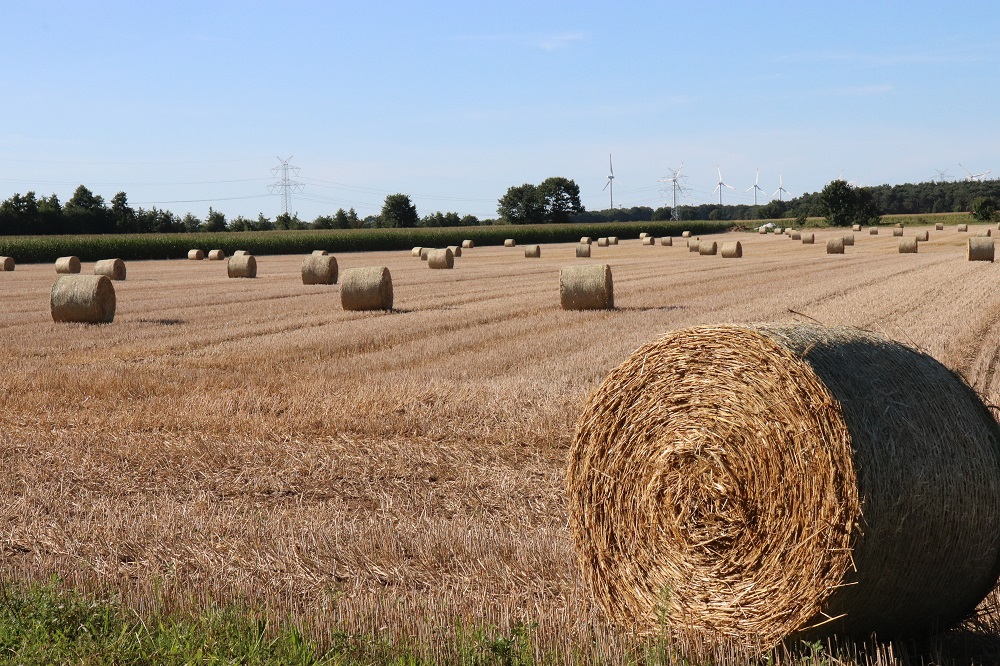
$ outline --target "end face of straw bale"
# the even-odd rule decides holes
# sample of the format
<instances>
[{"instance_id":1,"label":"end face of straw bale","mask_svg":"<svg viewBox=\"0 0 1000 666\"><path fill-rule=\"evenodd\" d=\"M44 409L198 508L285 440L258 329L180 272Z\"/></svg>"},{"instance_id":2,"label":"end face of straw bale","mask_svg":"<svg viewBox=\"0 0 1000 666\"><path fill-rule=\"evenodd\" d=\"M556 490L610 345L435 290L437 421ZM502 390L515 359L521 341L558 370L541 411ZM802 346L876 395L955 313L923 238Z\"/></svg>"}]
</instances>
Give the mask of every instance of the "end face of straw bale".
<instances>
[{"instance_id":1,"label":"end face of straw bale","mask_svg":"<svg viewBox=\"0 0 1000 666\"><path fill-rule=\"evenodd\" d=\"M94 275L104 275L114 281L122 281L126 280L127 270L124 261L119 258L113 259L100 260L95 263L94 270Z\"/></svg>"},{"instance_id":2,"label":"end face of straw bale","mask_svg":"<svg viewBox=\"0 0 1000 666\"><path fill-rule=\"evenodd\" d=\"M0 272L7 272L15 270L15 262L13 258L4 256L0 258Z\"/></svg>"},{"instance_id":3,"label":"end face of straw bale","mask_svg":"<svg viewBox=\"0 0 1000 666\"><path fill-rule=\"evenodd\" d=\"M846 246L855 246L855 238L853 234L848 234L843 237L843 244Z\"/></svg>"},{"instance_id":4,"label":"end face of straw bale","mask_svg":"<svg viewBox=\"0 0 1000 666\"><path fill-rule=\"evenodd\" d=\"M993 262L995 252L993 239L985 237L973 237L968 239L967 244L967 259L970 261L986 261Z\"/></svg>"},{"instance_id":5,"label":"end face of straw bale","mask_svg":"<svg viewBox=\"0 0 1000 666\"><path fill-rule=\"evenodd\" d=\"M589 258L591 255L591 246L588 244L578 244L576 247L576 258Z\"/></svg>"},{"instance_id":6,"label":"end face of straw bale","mask_svg":"<svg viewBox=\"0 0 1000 666\"><path fill-rule=\"evenodd\" d=\"M469 249L475 248L475 244L473 240L469 239L466 240L463 240L462 245L461 243L462 248Z\"/></svg>"},{"instance_id":7,"label":"end face of straw bale","mask_svg":"<svg viewBox=\"0 0 1000 666\"><path fill-rule=\"evenodd\" d=\"M672 237L666 236L660 238L660 242L661 246L672 246Z\"/></svg>"},{"instance_id":8,"label":"end face of straw bale","mask_svg":"<svg viewBox=\"0 0 1000 666\"><path fill-rule=\"evenodd\" d=\"M516 240L512 238L505 239L504 246L505 247L515 247L516 245Z\"/></svg>"},{"instance_id":9,"label":"end face of straw bale","mask_svg":"<svg viewBox=\"0 0 1000 666\"><path fill-rule=\"evenodd\" d=\"M723 258L742 258L743 255L741 241L731 241L722 243L720 251Z\"/></svg>"},{"instance_id":10,"label":"end face of straw bale","mask_svg":"<svg viewBox=\"0 0 1000 666\"><path fill-rule=\"evenodd\" d=\"M458 258L462 256L462 250L461 246L454 245L452 246L448 246L447 249L451 250L454 258Z\"/></svg>"},{"instance_id":11,"label":"end face of straw bale","mask_svg":"<svg viewBox=\"0 0 1000 666\"><path fill-rule=\"evenodd\" d=\"M985 229L978 232L977 231L977 236L984 237L992 237L992 230L988 228Z\"/></svg>"},{"instance_id":12,"label":"end face of straw bale","mask_svg":"<svg viewBox=\"0 0 1000 666\"><path fill-rule=\"evenodd\" d=\"M203 250L199 249L191 249L188 253L188 260L204 260L205 254Z\"/></svg>"},{"instance_id":13,"label":"end face of straw bale","mask_svg":"<svg viewBox=\"0 0 1000 666\"><path fill-rule=\"evenodd\" d=\"M535 244L531 245L526 245L524 248L524 256L527 258L540 258L541 252L540 245Z\"/></svg>"},{"instance_id":14,"label":"end face of straw bale","mask_svg":"<svg viewBox=\"0 0 1000 666\"><path fill-rule=\"evenodd\" d=\"M116 297L113 283L106 275L63 275L57 279L51 290L50 301L51 316L54 322L97 323L111 323L114 319L116 308Z\"/></svg>"},{"instance_id":15,"label":"end face of straw bale","mask_svg":"<svg viewBox=\"0 0 1000 666\"><path fill-rule=\"evenodd\" d=\"M349 268L342 272L340 291L343 310L363 311L368 310L391 310L393 306L393 291L391 275L387 267L365 267L363 268Z\"/></svg>"},{"instance_id":16,"label":"end face of straw bale","mask_svg":"<svg viewBox=\"0 0 1000 666\"><path fill-rule=\"evenodd\" d=\"M590 264L563 267L560 272L560 302L563 310L572 310L614 309L613 281L610 266L606 264Z\"/></svg>"},{"instance_id":17,"label":"end face of straw bale","mask_svg":"<svg viewBox=\"0 0 1000 666\"><path fill-rule=\"evenodd\" d=\"M803 244L815 244L815 233L801 233L800 237Z\"/></svg>"},{"instance_id":18,"label":"end face of straw bale","mask_svg":"<svg viewBox=\"0 0 1000 666\"><path fill-rule=\"evenodd\" d=\"M435 249L430 252L428 256L427 263L428 267L432 269L453 269L455 256L453 252L450 248L444 248L442 249Z\"/></svg>"},{"instance_id":19,"label":"end face of straw bale","mask_svg":"<svg viewBox=\"0 0 1000 666\"><path fill-rule=\"evenodd\" d=\"M301 268L302 282L307 285L314 285L318 284L327 285L336 284L338 277L338 264L336 258L331 255L326 254L320 255L314 253L305 257Z\"/></svg>"},{"instance_id":20,"label":"end face of straw bale","mask_svg":"<svg viewBox=\"0 0 1000 666\"><path fill-rule=\"evenodd\" d=\"M845 245L844 238L837 237L839 238L834 238L828 239L826 249L827 254L845 254Z\"/></svg>"},{"instance_id":21,"label":"end face of straw bale","mask_svg":"<svg viewBox=\"0 0 1000 666\"><path fill-rule=\"evenodd\" d=\"M55 263L55 269L57 274L78 274L81 270L81 263L78 257L75 256L59 257Z\"/></svg>"},{"instance_id":22,"label":"end face of straw bale","mask_svg":"<svg viewBox=\"0 0 1000 666\"><path fill-rule=\"evenodd\" d=\"M712 256L717 255L718 247L716 241L699 241L698 249L699 255Z\"/></svg>"},{"instance_id":23,"label":"end face of straw bale","mask_svg":"<svg viewBox=\"0 0 1000 666\"><path fill-rule=\"evenodd\" d=\"M257 263L254 255L235 255L229 258L227 266L227 273L229 278L256 278L257 272Z\"/></svg>"},{"instance_id":24,"label":"end face of straw bale","mask_svg":"<svg viewBox=\"0 0 1000 666\"><path fill-rule=\"evenodd\" d=\"M768 232L768 228L764 227L760 227L758 231L759 235L766 235Z\"/></svg>"},{"instance_id":25,"label":"end face of straw bale","mask_svg":"<svg viewBox=\"0 0 1000 666\"><path fill-rule=\"evenodd\" d=\"M907 253L918 253L918 242L916 237L904 237L899 242L898 251L900 254Z\"/></svg>"},{"instance_id":26,"label":"end face of straw bale","mask_svg":"<svg viewBox=\"0 0 1000 666\"><path fill-rule=\"evenodd\" d=\"M218 261L223 260L227 257L223 249L214 249L209 251L208 255L208 259Z\"/></svg>"}]
</instances>

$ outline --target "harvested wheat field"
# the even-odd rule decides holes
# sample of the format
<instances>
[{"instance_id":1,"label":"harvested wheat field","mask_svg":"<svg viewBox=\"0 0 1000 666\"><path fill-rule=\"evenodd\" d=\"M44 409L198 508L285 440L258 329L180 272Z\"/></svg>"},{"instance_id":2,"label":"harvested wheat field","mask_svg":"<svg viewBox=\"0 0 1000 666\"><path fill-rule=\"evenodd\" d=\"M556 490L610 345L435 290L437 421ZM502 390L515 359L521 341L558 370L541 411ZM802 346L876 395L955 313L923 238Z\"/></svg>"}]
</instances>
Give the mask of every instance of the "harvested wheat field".
<instances>
[{"instance_id":1,"label":"harvested wheat field","mask_svg":"<svg viewBox=\"0 0 1000 666\"><path fill-rule=\"evenodd\" d=\"M568 526L566 471L575 424L591 391L636 348L669 331L700 324L760 322L818 323L866 328L923 350L963 376L992 406L1000 403L1000 265L965 260L967 232L934 232L917 255L900 256L892 235L862 236L841 255L826 255L826 241L844 232L819 229L813 246L770 235L729 233L710 240L742 242L741 262L689 252L684 245L645 247L634 237L608 247L593 245L590 259L575 259L576 243L545 246L540 259L514 258L500 246L479 246L450 271L429 271L407 251L337 255L341 269L386 265L392 274L395 308L391 313L343 311L338 285L302 285L302 256L260 256L256 280L230 280L217 262L129 261L128 281L116 283L117 309L113 325L54 324L48 306L54 276L51 264L22 264L0 278L0 335L6 359L0 415L2 557L5 580L45 580L54 575L87 592L116 595L140 613L152 606L185 609L235 600L296 621L321 641L341 632L416 642L431 660L447 658L457 625L494 627L505 636L517 626L531 627L533 655L558 654L560 661L627 662L636 640L613 629L586 589ZM562 266L607 263L614 273L615 310L567 311L560 308L559 273ZM979 642L1000 633L995 594L980 608ZM883 647L871 659L889 664L904 648Z\"/></svg>"}]
</instances>

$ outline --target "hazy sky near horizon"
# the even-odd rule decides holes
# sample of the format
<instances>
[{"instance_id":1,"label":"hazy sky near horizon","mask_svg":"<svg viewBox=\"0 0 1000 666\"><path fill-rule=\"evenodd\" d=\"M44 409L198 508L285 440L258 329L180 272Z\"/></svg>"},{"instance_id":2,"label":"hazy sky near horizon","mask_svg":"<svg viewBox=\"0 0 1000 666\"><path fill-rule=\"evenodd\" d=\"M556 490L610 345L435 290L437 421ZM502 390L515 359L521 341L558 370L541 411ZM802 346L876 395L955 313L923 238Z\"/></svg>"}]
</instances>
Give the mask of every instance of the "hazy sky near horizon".
<instances>
[{"instance_id":1,"label":"hazy sky near horizon","mask_svg":"<svg viewBox=\"0 0 1000 666\"><path fill-rule=\"evenodd\" d=\"M818 190L838 176L864 184L915 182L966 175L959 165L999 175L1000 4L989 2L757 2L751 3L463 2L115 2L3 0L5 34L0 46L0 199L31 190L65 200L81 182L107 200L123 189L133 205L204 215L210 205L231 217L280 214L280 197L267 191L279 156L300 168L291 207L305 220L353 206L361 216L378 212L387 193L411 194L420 215L440 210L495 218L497 200L511 186L559 175L576 180L587 209L608 208L608 157L614 156L615 206L664 206L669 197L660 179L684 162L688 205L716 201L717 164L726 183L724 203L752 203L755 168L767 193L777 190L779 174L791 195Z\"/></svg>"}]
</instances>

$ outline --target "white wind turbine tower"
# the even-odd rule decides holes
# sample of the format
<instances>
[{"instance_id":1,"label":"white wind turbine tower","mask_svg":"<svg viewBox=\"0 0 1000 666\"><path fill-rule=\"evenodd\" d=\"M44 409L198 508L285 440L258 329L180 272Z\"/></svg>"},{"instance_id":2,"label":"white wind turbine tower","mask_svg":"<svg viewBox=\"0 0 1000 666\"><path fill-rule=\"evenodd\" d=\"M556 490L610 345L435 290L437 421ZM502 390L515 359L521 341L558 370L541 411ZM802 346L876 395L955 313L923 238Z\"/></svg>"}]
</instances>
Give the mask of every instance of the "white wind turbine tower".
<instances>
[{"instance_id":1,"label":"white wind turbine tower","mask_svg":"<svg viewBox=\"0 0 1000 666\"><path fill-rule=\"evenodd\" d=\"M778 195L779 201L783 200L782 199L782 192L790 195L792 194L783 188L782 180L782 176L783 175L779 174L779 187L772 196Z\"/></svg>"},{"instance_id":2,"label":"white wind turbine tower","mask_svg":"<svg viewBox=\"0 0 1000 666\"><path fill-rule=\"evenodd\" d=\"M766 192L761 188L759 186L759 167L756 171L755 183L749 188L745 192L753 190L754 194L754 206L757 206L757 192L759 191L766 196ZM721 172L720 174L720 182L721 180Z\"/></svg>"},{"instance_id":3,"label":"white wind turbine tower","mask_svg":"<svg viewBox=\"0 0 1000 666\"><path fill-rule=\"evenodd\" d=\"M680 183L680 179L688 177L686 176L681 176L680 172L684 165L683 161L680 166L675 170L668 167L671 173L670 177L665 177L658 180L658 182L671 183L672 195L672 206L671 208L673 220L679 220L679 212L677 206L677 198L678 192L683 193L686 188Z\"/></svg>"},{"instance_id":4,"label":"white wind turbine tower","mask_svg":"<svg viewBox=\"0 0 1000 666\"><path fill-rule=\"evenodd\" d=\"M968 175L968 181L978 181L982 180L985 176L991 173L991 168L983 172L974 174L971 172L960 163L958 165L964 169Z\"/></svg>"},{"instance_id":5,"label":"white wind turbine tower","mask_svg":"<svg viewBox=\"0 0 1000 666\"><path fill-rule=\"evenodd\" d=\"M721 175L721 169L717 164L717 169L719 177L719 180L716 187L712 192L713 196L717 190L719 194L719 204L722 205L722 192L724 187L735 190L734 187L725 183L724 182Z\"/></svg>"},{"instance_id":6,"label":"white wind turbine tower","mask_svg":"<svg viewBox=\"0 0 1000 666\"><path fill-rule=\"evenodd\" d=\"M608 177L608 181L602 191L610 188L610 207L613 211L613 182L615 177L613 171L613 166L611 158L611 154L609 154L609 165L610 173Z\"/></svg>"}]
</instances>

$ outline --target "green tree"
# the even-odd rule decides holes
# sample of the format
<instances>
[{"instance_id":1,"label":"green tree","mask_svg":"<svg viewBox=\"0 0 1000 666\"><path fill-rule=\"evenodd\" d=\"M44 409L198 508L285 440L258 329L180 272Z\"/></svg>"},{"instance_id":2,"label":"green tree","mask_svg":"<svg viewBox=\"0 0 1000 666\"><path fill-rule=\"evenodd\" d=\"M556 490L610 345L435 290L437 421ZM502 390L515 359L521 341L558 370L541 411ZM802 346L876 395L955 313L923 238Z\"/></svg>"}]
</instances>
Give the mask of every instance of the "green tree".
<instances>
[{"instance_id":1,"label":"green tree","mask_svg":"<svg viewBox=\"0 0 1000 666\"><path fill-rule=\"evenodd\" d=\"M189 212L182 218L182 224L186 232L196 232L200 230L202 226L202 222L200 218Z\"/></svg>"},{"instance_id":2,"label":"green tree","mask_svg":"<svg viewBox=\"0 0 1000 666\"><path fill-rule=\"evenodd\" d=\"M385 200L380 215L379 227L402 228L417 227L419 219L415 206L407 194L389 194Z\"/></svg>"},{"instance_id":3,"label":"green tree","mask_svg":"<svg viewBox=\"0 0 1000 666\"><path fill-rule=\"evenodd\" d=\"M542 198L544 207L544 221L548 223L565 223L570 221L571 217L585 211L580 199L580 192L579 187L573 180L562 177L551 177L544 180L537 188L538 195Z\"/></svg>"},{"instance_id":4,"label":"green tree","mask_svg":"<svg viewBox=\"0 0 1000 666\"><path fill-rule=\"evenodd\" d=\"M545 200L539 192L537 187L529 183L518 186L511 186L498 202L497 212L503 223L516 224L537 224L545 221Z\"/></svg>"},{"instance_id":5,"label":"green tree","mask_svg":"<svg viewBox=\"0 0 1000 666\"><path fill-rule=\"evenodd\" d=\"M849 226L854 224L871 225L877 224L881 218L878 205L870 188L856 188L841 179L829 182L820 193L819 198L820 209L828 224L832 226Z\"/></svg>"},{"instance_id":6,"label":"green tree","mask_svg":"<svg viewBox=\"0 0 1000 666\"><path fill-rule=\"evenodd\" d=\"M993 219L998 210L997 201L991 197L979 197L974 200L971 207L971 213L974 218L980 221L987 222Z\"/></svg>"},{"instance_id":7,"label":"green tree","mask_svg":"<svg viewBox=\"0 0 1000 666\"><path fill-rule=\"evenodd\" d=\"M136 231L136 212L129 206L126 193L123 190L114 195L112 199L110 216L116 233L127 233Z\"/></svg>"},{"instance_id":8,"label":"green tree","mask_svg":"<svg viewBox=\"0 0 1000 666\"><path fill-rule=\"evenodd\" d=\"M347 228L355 229L359 229L363 227L365 223L362 219L359 218L354 208L352 206L346 214Z\"/></svg>"},{"instance_id":9,"label":"green tree","mask_svg":"<svg viewBox=\"0 0 1000 666\"><path fill-rule=\"evenodd\" d=\"M287 213L282 213L276 217L274 224L275 228L283 230L298 230L302 229L306 226L298 217L297 213L291 215Z\"/></svg>"},{"instance_id":10,"label":"green tree","mask_svg":"<svg viewBox=\"0 0 1000 666\"><path fill-rule=\"evenodd\" d=\"M66 219L70 231L76 233L107 233L115 231L103 198L99 195L96 195L82 184L76 188L73 195L66 203L63 209L63 214Z\"/></svg>"},{"instance_id":11,"label":"green tree","mask_svg":"<svg viewBox=\"0 0 1000 666\"><path fill-rule=\"evenodd\" d=\"M210 207L204 222L201 226L201 231L212 232L222 232L227 230L227 222L224 213L217 211Z\"/></svg>"}]
</instances>

